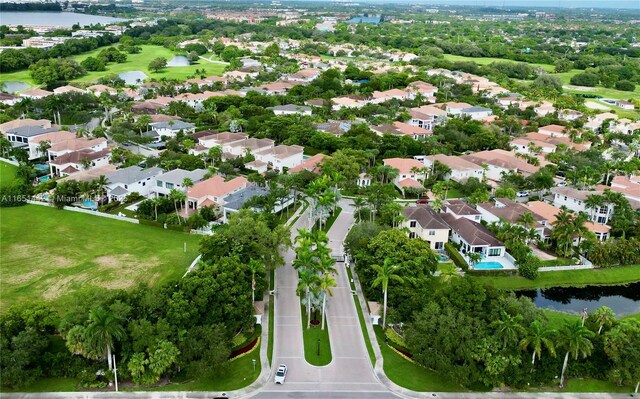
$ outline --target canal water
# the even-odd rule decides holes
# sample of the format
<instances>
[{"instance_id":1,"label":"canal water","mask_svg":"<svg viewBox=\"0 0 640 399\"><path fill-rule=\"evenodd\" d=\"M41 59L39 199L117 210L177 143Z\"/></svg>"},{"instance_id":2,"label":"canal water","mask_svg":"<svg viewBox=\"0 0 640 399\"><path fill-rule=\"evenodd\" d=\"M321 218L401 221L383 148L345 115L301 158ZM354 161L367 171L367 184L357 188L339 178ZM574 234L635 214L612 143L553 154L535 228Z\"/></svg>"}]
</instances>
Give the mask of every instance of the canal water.
<instances>
[{"instance_id":1,"label":"canal water","mask_svg":"<svg viewBox=\"0 0 640 399\"><path fill-rule=\"evenodd\" d=\"M585 308L590 313L603 306L606 306L612 309L618 317L640 313L640 283L633 283L628 285L606 286L589 286L577 288L573 287L557 287L545 289L515 291L517 296L528 296L539 308L548 308L556 310L579 314Z\"/></svg>"}]
</instances>

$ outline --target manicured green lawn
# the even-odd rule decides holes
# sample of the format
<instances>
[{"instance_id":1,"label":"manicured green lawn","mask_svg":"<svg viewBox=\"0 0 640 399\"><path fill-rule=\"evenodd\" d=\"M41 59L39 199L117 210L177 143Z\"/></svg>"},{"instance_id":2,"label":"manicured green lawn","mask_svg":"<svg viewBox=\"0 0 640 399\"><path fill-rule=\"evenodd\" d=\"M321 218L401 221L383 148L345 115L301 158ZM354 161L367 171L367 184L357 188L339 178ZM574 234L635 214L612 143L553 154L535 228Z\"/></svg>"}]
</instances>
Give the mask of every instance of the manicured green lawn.
<instances>
[{"instance_id":1,"label":"manicured green lawn","mask_svg":"<svg viewBox=\"0 0 640 399\"><path fill-rule=\"evenodd\" d=\"M375 367L376 360L374 351L371 343L370 338L366 325L362 309L361 309L359 301L357 296L353 295L355 305L358 315L360 327L364 337L365 343L370 360L373 366Z\"/></svg>"},{"instance_id":2,"label":"manicured green lawn","mask_svg":"<svg viewBox=\"0 0 640 399\"><path fill-rule=\"evenodd\" d=\"M307 324L307 319L305 307L301 306L302 320L303 338L304 344L305 360L310 364L316 366L323 366L327 365L332 361L332 357L328 329L328 322L326 321L325 329L323 331L320 326L312 326L308 329L306 328Z\"/></svg>"},{"instance_id":3,"label":"manicured green lawn","mask_svg":"<svg viewBox=\"0 0 640 399\"><path fill-rule=\"evenodd\" d=\"M151 78L161 79L162 78L185 80L189 76L193 74L196 69L200 70L205 69L207 75L221 75L225 68L224 64L208 62L204 60L199 60L196 64L180 67L168 67L158 73L152 72L148 69L148 64L154 59L158 57L165 57L169 62L175 55L181 55L161 46L151 45L141 45L142 51L137 54L127 54L127 61L121 64L115 63L109 63L104 71L89 72L88 74L78 79L78 81L85 82L92 82L105 75L110 74L117 74L130 71L141 71ZM70 57L78 62L80 62L90 56L95 56L104 48L100 48L80 55Z\"/></svg>"},{"instance_id":4,"label":"manicured green lawn","mask_svg":"<svg viewBox=\"0 0 640 399\"><path fill-rule=\"evenodd\" d=\"M274 302L272 298L270 298L269 307L269 323L268 338L267 355L269 364L272 364L273 349L274 341L274 331L275 315ZM275 274L274 270L271 270L270 273L269 290L273 290L275 278Z\"/></svg>"},{"instance_id":5,"label":"manicured green lawn","mask_svg":"<svg viewBox=\"0 0 640 399\"><path fill-rule=\"evenodd\" d=\"M29 70L25 69L26 70L22 70L9 73L0 73L0 83L5 82L22 82L30 84L35 86L35 83L31 77Z\"/></svg>"},{"instance_id":6,"label":"manicured green lawn","mask_svg":"<svg viewBox=\"0 0 640 399\"><path fill-rule=\"evenodd\" d=\"M453 189L448 190L447 195L447 199L456 198L460 198L464 197L462 193L457 189L453 188Z\"/></svg>"},{"instance_id":7,"label":"manicured green lawn","mask_svg":"<svg viewBox=\"0 0 640 399\"><path fill-rule=\"evenodd\" d=\"M511 62L515 63L520 62L507 59L496 58L488 57L468 57L456 55L448 54L444 54L444 58L450 61L473 61L480 65L486 65L490 64L494 62ZM529 63L532 66L541 68L549 72L553 72L555 66L547 64Z\"/></svg>"},{"instance_id":8,"label":"manicured green lawn","mask_svg":"<svg viewBox=\"0 0 640 399\"><path fill-rule=\"evenodd\" d=\"M156 285L180 278L198 253L199 236L74 212L35 205L28 205L20 207L0 209L0 286L2 294L0 301L0 310L4 311L11 305L30 300L51 300L60 310L64 310L64 302L69 293L82 288L94 287L100 289L125 289L134 287L141 283ZM187 252L183 253L183 247L186 242Z\"/></svg>"},{"instance_id":9,"label":"manicured green lawn","mask_svg":"<svg viewBox=\"0 0 640 399\"><path fill-rule=\"evenodd\" d=\"M568 258L560 258L562 257L554 259L549 260L545 260L541 261L541 266L545 267L548 266L557 266L574 265L574 261L572 259Z\"/></svg>"},{"instance_id":10,"label":"manicured green lawn","mask_svg":"<svg viewBox=\"0 0 640 399\"><path fill-rule=\"evenodd\" d=\"M8 186L12 184L15 179L17 168L16 166L5 162L0 162L0 187Z\"/></svg>"},{"instance_id":11,"label":"manicured green lawn","mask_svg":"<svg viewBox=\"0 0 640 399\"><path fill-rule=\"evenodd\" d=\"M530 289L563 286L608 285L616 285L640 281L640 265L626 266L600 269L586 270L570 270L564 271L542 272L536 280L531 280L518 276L508 276L487 274L482 276L475 275L470 277L484 283L501 289L510 290Z\"/></svg>"},{"instance_id":12,"label":"manicured green lawn","mask_svg":"<svg viewBox=\"0 0 640 399\"><path fill-rule=\"evenodd\" d=\"M338 217L342 210L342 208L341 207L337 207L335 211L326 221L322 226L324 231L328 232L331 228L335 221Z\"/></svg>"},{"instance_id":13,"label":"manicured green lawn","mask_svg":"<svg viewBox=\"0 0 640 399\"><path fill-rule=\"evenodd\" d=\"M2 388L0 392L74 392L79 390L77 386L78 380L73 378L65 378L61 377L59 378L45 378L36 380L34 383L26 387L15 389Z\"/></svg>"},{"instance_id":14,"label":"manicured green lawn","mask_svg":"<svg viewBox=\"0 0 640 399\"><path fill-rule=\"evenodd\" d=\"M243 388L251 384L257 379L261 371L260 352L260 348L258 345L253 351L246 355L228 363L218 375L201 378L182 382L177 380L170 384L160 387L147 389L139 388L130 390L172 391L229 391ZM256 360L254 370L253 360Z\"/></svg>"},{"instance_id":15,"label":"manicured green lawn","mask_svg":"<svg viewBox=\"0 0 640 399\"><path fill-rule=\"evenodd\" d=\"M374 326L378 343L383 357L383 368L385 373L394 383L408 389L420 392L458 392L467 390L451 381L447 380L440 375L428 369L408 360L396 352L384 343L385 338L381 326Z\"/></svg>"}]
</instances>

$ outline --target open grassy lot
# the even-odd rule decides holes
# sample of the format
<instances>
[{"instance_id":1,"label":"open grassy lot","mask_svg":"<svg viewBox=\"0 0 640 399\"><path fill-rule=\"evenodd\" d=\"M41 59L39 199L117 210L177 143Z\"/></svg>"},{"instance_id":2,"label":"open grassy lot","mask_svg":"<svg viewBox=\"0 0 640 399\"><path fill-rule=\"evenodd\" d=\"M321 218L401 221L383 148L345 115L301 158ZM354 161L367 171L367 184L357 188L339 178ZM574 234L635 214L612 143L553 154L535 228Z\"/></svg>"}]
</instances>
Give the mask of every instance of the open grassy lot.
<instances>
[{"instance_id":1,"label":"open grassy lot","mask_svg":"<svg viewBox=\"0 0 640 399\"><path fill-rule=\"evenodd\" d=\"M15 178L17 167L14 165L4 162L0 162L0 187L8 186L12 184Z\"/></svg>"},{"instance_id":2,"label":"open grassy lot","mask_svg":"<svg viewBox=\"0 0 640 399\"><path fill-rule=\"evenodd\" d=\"M0 73L0 83L7 82L12 82L14 81L27 83L35 86L35 83L31 77L29 72L26 68L25 70L17 71L9 73Z\"/></svg>"},{"instance_id":3,"label":"open grassy lot","mask_svg":"<svg viewBox=\"0 0 640 399\"><path fill-rule=\"evenodd\" d=\"M444 54L444 59L455 62L456 61L471 61L475 62L480 65L486 65L490 64L494 62L512 62L516 63L521 61L515 61L507 59L488 57L468 57L456 55L448 54ZM548 72L553 72L555 66L547 64L529 63L531 66L538 67Z\"/></svg>"},{"instance_id":4,"label":"open grassy lot","mask_svg":"<svg viewBox=\"0 0 640 399\"><path fill-rule=\"evenodd\" d=\"M328 324L325 320L326 325L323 331L320 326L312 326L308 329L306 328L307 324L307 317L305 307L301 306L302 319L302 323L304 347L305 359L309 364L316 366L324 366L329 364L332 360L332 356L328 330Z\"/></svg>"},{"instance_id":5,"label":"open grassy lot","mask_svg":"<svg viewBox=\"0 0 640 399\"><path fill-rule=\"evenodd\" d=\"M386 375L396 384L408 389L420 392L430 391L431 392L458 392L465 391L465 389L451 381L447 380L437 373L406 359L384 343L385 337L381 326L374 326L376 336L383 358L383 368Z\"/></svg>"},{"instance_id":6,"label":"open grassy lot","mask_svg":"<svg viewBox=\"0 0 640 399\"><path fill-rule=\"evenodd\" d=\"M590 285L616 285L640 281L640 265L635 265L631 266L626 266L610 268L587 270L573 270L546 272L540 273L536 280L530 280L520 276L513 276L497 275L489 273L482 275L475 275L470 277L483 283L491 285L501 289L512 290L543 288L551 287L570 286L576 287Z\"/></svg>"},{"instance_id":7,"label":"open grassy lot","mask_svg":"<svg viewBox=\"0 0 640 399\"><path fill-rule=\"evenodd\" d=\"M85 82L92 82L105 75L110 74L117 74L130 71L142 71L151 78L159 79L163 78L185 80L189 76L193 74L196 69L205 70L207 75L221 75L225 68L224 64L209 62L201 59L195 64L179 67L168 67L158 73L152 72L147 68L149 63L154 59L158 57L165 57L169 62L175 55L181 55L161 46L149 45L141 45L142 51L137 54L127 54L127 61L123 63L109 63L106 68L106 71L100 71L90 72L86 75L78 79L78 81ZM70 57L78 62L80 62L91 56L95 56L105 48L101 48L79 55Z\"/></svg>"},{"instance_id":8,"label":"open grassy lot","mask_svg":"<svg viewBox=\"0 0 640 399\"><path fill-rule=\"evenodd\" d=\"M77 289L91 287L106 289L127 289L142 283L151 285L164 283L181 277L198 252L198 236L68 211L63 211L36 205L29 205L15 208L4 208L0 210L0 289L2 293L0 300L0 312L14 304L31 300L50 300L63 311L65 296ZM187 246L187 253L183 252L184 242Z\"/></svg>"}]
</instances>

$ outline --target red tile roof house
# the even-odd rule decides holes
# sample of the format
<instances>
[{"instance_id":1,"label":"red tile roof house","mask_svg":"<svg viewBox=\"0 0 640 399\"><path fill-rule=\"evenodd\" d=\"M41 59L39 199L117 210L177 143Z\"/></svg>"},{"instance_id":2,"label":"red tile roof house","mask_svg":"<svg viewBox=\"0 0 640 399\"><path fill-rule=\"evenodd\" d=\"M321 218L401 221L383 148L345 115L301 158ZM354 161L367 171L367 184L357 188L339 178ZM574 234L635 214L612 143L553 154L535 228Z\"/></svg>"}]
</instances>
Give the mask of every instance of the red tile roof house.
<instances>
[{"instance_id":1,"label":"red tile roof house","mask_svg":"<svg viewBox=\"0 0 640 399\"><path fill-rule=\"evenodd\" d=\"M61 142L65 142L76 138L76 134L68 131L57 131L43 134L30 139L28 144L29 148L29 159L31 160L39 158L48 155L46 151L44 153L39 150L39 146L41 145L41 142L46 142L49 144L49 148Z\"/></svg>"},{"instance_id":2,"label":"red tile roof house","mask_svg":"<svg viewBox=\"0 0 640 399\"><path fill-rule=\"evenodd\" d=\"M426 177L426 170L424 165L419 160L403 158L391 158L383 160L384 164L398 170L398 175L392 182L400 189L403 194L405 193L405 189L409 188L424 189L423 184L418 180L424 180Z\"/></svg>"},{"instance_id":3,"label":"red tile roof house","mask_svg":"<svg viewBox=\"0 0 640 399\"><path fill-rule=\"evenodd\" d=\"M288 170L288 173L292 174L293 173L297 173L303 171L301 170L306 170L316 174L319 174L321 170L320 169L323 161L328 158L328 159L332 158L329 156L321 153L317 153L319 154L314 155L307 159L301 164Z\"/></svg>"},{"instance_id":4,"label":"red tile roof house","mask_svg":"<svg viewBox=\"0 0 640 399\"><path fill-rule=\"evenodd\" d=\"M67 153L58 157L50 163L51 174L59 176L67 176L72 174L81 170L87 170L96 167L108 165L111 157L111 150L107 148L99 151L93 151L89 149L85 149ZM85 159L90 162L89 167L85 169L86 168L82 165Z\"/></svg>"},{"instance_id":5,"label":"red tile roof house","mask_svg":"<svg viewBox=\"0 0 640 399\"><path fill-rule=\"evenodd\" d=\"M548 235L553 228L553 224L556 219L556 215L560 213L561 209L545 202L539 201L531 201L526 205L533 213L537 214L546 219L546 229L550 229ZM587 221L585 223L585 227L595 234L597 239L600 241L605 241L609 238L609 234L611 227L607 225L592 223L594 222ZM574 245L578 245L578 238L574 238Z\"/></svg>"},{"instance_id":6,"label":"red tile roof house","mask_svg":"<svg viewBox=\"0 0 640 399\"><path fill-rule=\"evenodd\" d=\"M536 213L522 204L506 198L496 198L492 201L477 204L476 207L481 214L481 218L488 223L496 223L500 224L505 222L529 228L520 224L520 218L527 213L531 213L535 221L533 227L540 238L549 237L549 229L546 218Z\"/></svg>"},{"instance_id":7,"label":"red tile roof house","mask_svg":"<svg viewBox=\"0 0 640 399\"><path fill-rule=\"evenodd\" d=\"M539 133L548 135L553 136L567 136L566 131L568 130L565 126L557 125L548 125L546 126L540 127L538 130Z\"/></svg>"},{"instance_id":8,"label":"red tile roof house","mask_svg":"<svg viewBox=\"0 0 640 399\"><path fill-rule=\"evenodd\" d=\"M446 179L450 179L459 182L465 182L468 178L473 177L482 180L484 171L482 167L472 162L466 160L458 156L453 156L442 154L438 154L430 156L416 156L414 158L422 162L428 169L432 169L436 161L448 167L451 171L445 176Z\"/></svg>"},{"instance_id":9,"label":"red tile roof house","mask_svg":"<svg viewBox=\"0 0 640 399\"><path fill-rule=\"evenodd\" d=\"M384 124L376 126L371 126L370 129L375 132L382 137L386 133L401 136L408 136L416 140L426 138L433 135L432 131L417 126L413 126L406 123L396 121L391 124Z\"/></svg>"},{"instance_id":10,"label":"red tile roof house","mask_svg":"<svg viewBox=\"0 0 640 399\"><path fill-rule=\"evenodd\" d=\"M625 176L615 176L611 183L611 190L617 192L622 193L627 199L636 201L640 201L640 176L629 177Z\"/></svg>"},{"instance_id":11,"label":"red tile roof house","mask_svg":"<svg viewBox=\"0 0 640 399\"><path fill-rule=\"evenodd\" d=\"M499 149L484 151L460 157L474 163L480 166L487 165L486 178L499 182L502 178L502 173L508 173L512 171L528 176L538 171L540 167L549 163L541 161L539 166L532 165L517 157L511 152Z\"/></svg>"},{"instance_id":12,"label":"red tile roof house","mask_svg":"<svg viewBox=\"0 0 640 399\"><path fill-rule=\"evenodd\" d=\"M189 214L196 212L199 208L207 206L218 206L222 207L225 203L224 198L233 193L252 185L245 177L240 176L226 182L221 176L214 176L206 180L200 182L189 188L187 192L187 208L186 213Z\"/></svg>"}]
</instances>

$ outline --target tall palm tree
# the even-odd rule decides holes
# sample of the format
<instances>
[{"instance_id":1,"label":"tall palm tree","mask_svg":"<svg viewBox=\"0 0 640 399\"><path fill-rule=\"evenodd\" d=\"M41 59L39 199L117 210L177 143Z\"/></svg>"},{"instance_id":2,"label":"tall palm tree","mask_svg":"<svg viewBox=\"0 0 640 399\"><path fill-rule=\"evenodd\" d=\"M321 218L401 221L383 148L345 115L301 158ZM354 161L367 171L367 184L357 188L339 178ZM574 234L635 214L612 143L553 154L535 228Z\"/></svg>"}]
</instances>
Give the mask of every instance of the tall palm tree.
<instances>
[{"instance_id":1,"label":"tall palm tree","mask_svg":"<svg viewBox=\"0 0 640 399\"><path fill-rule=\"evenodd\" d=\"M561 375L560 388L564 388L565 374L570 354L576 361L581 354L583 358L585 358L590 355L593 348L593 344L590 339L596 334L580 324L580 320L573 323L566 321L560 332L559 340L560 344L559 346L566 350Z\"/></svg>"},{"instance_id":2,"label":"tall palm tree","mask_svg":"<svg viewBox=\"0 0 640 399\"><path fill-rule=\"evenodd\" d=\"M520 342L520 346L522 350L527 350L530 346L532 350L532 372L537 357L540 360L543 348L546 348L549 353L553 356L555 356L555 348L553 339L557 331L548 328L538 320L534 320L530 325L524 336Z\"/></svg>"},{"instance_id":3,"label":"tall palm tree","mask_svg":"<svg viewBox=\"0 0 640 399\"><path fill-rule=\"evenodd\" d=\"M307 322L307 328L311 327L310 326L311 312L311 292L315 290L319 284L320 278L315 272L315 271L305 269L298 271L299 282L298 280L297 292L300 297L303 292L306 300Z\"/></svg>"},{"instance_id":4,"label":"tall palm tree","mask_svg":"<svg viewBox=\"0 0 640 399\"><path fill-rule=\"evenodd\" d=\"M518 220L519 223L528 228L533 228L531 227L535 226L536 221L534 216L533 216L532 212L526 212L519 217Z\"/></svg>"},{"instance_id":5,"label":"tall palm tree","mask_svg":"<svg viewBox=\"0 0 640 399\"><path fill-rule=\"evenodd\" d=\"M355 210L355 215L357 219L359 222L363 219L361 218L361 214L366 205L366 200L361 197L357 197L353 199L353 201L352 205L354 206Z\"/></svg>"},{"instance_id":6,"label":"tall palm tree","mask_svg":"<svg viewBox=\"0 0 640 399\"><path fill-rule=\"evenodd\" d=\"M397 274L400 269L400 266L393 264L394 260L390 258L385 258L382 266L378 265L372 265L372 268L378 273L372 284L373 287L381 286L383 291L383 329L386 328L387 298L389 281L394 280L402 283L403 279Z\"/></svg>"},{"instance_id":7,"label":"tall palm tree","mask_svg":"<svg viewBox=\"0 0 640 399\"><path fill-rule=\"evenodd\" d=\"M575 221L575 216L565 209L562 209L556 216L556 220L552 223L554 227L552 230L551 235L556 241L557 251L562 255L566 256L570 254L570 250L576 230Z\"/></svg>"},{"instance_id":8,"label":"tall palm tree","mask_svg":"<svg viewBox=\"0 0 640 399\"><path fill-rule=\"evenodd\" d=\"M101 175L96 179L94 181L96 188L97 195L99 196L100 200L102 200L104 196L105 188L110 182L109 181L106 177L105 175Z\"/></svg>"},{"instance_id":9,"label":"tall palm tree","mask_svg":"<svg viewBox=\"0 0 640 399\"><path fill-rule=\"evenodd\" d=\"M115 341L126 338L126 333L121 323L121 320L111 313L100 307L90 311L89 318L89 324L86 328L85 333L90 344L99 352L103 350L108 362L109 370L112 370L112 351Z\"/></svg>"},{"instance_id":10,"label":"tall palm tree","mask_svg":"<svg viewBox=\"0 0 640 399\"><path fill-rule=\"evenodd\" d=\"M180 223L181 223L181 219L178 210L177 204L180 203L182 208L182 204L187 200L187 195L183 192L175 188L174 188L170 190L169 197L171 201L173 201L175 209L176 215L177 216Z\"/></svg>"},{"instance_id":11,"label":"tall palm tree","mask_svg":"<svg viewBox=\"0 0 640 399\"><path fill-rule=\"evenodd\" d=\"M211 166L215 168L215 163L221 160L222 156L222 148L219 146L214 146L208 150L207 154L209 158L211 161Z\"/></svg>"},{"instance_id":12,"label":"tall palm tree","mask_svg":"<svg viewBox=\"0 0 640 399\"><path fill-rule=\"evenodd\" d=\"M598 329L597 334L600 335L604 327L611 328L614 324L616 320L615 318L615 314L609 307L603 306L598 309L593 313Z\"/></svg>"},{"instance_id":13,"label":"tall palm tree","mask_svg":"<svg viewBox=\"0 0 640 399\"><path fill-rule=\"evenodd\" d=\"M310 248L298 247L296 251L296 258L293 260L292 265L295 269L299 271L306 270L314 270L314 271L318 269L316 256Z\"/></svg>"},{"instance_id":14,"label":"tall palm tree","mask_svg":"<svg viewBox=\"0 0 640 399\"><path fill-rule=\"evenodd\" d=\"M594 216L595 210L604 205L605 201L605 200L604 196L596 194L591 194L593 195L588 195L585 200L584 203L586 209L590 209L590 220L594 220Z\"/></svg>"},{"instance_id":15,"label":"tall palm tree","mask_svg":"<svg viewBox=\"0 0 640 399\"><path fill-rule=\"evenodd\" d=\"M332 297L332 292L331 288L336 287L337 285L336 280L332 276L326 273L320 277L319 284L319 288L322 292L323 296L322 309L322 318L321 329L324 330L325 326L326 303L327 299L327 294Z\"/></svg>"},{"instance_id":16,"label":"tall palm tree","mask_svg":"<svg viewBox=\"0 0 640 399\"><path fill-rule=\"evenodd\" d=\"M48 151L51 147L51 142L48 140L43 140L38 144L37 149L38 154L42 154L39 156L48 156Z\"/></svg>"},{"instance_id":17,"label":"tall palm tree","mask_svg":"<svg viewBox=\"0 0 640 399\"><path fill-rule=\"evenodd\" d=\"M509 314L505 311L501 309L501 315L500 319L494 321L491 325L495 328L495 332L498 337L502 339L503 343L503 348L506 348L509 342L518 342L520 336L524 335L526 330L521 324L524 317L520 314L513 316Z\"/></svg>"},{"instance_id":18,"label":"tall palm tree","mask_svg":"<svg viewBox=\"0 0 640 399\"><path fill-rule=\"evenodd\" d=\"M441 271L439 276L440 278L443 282L448 284L454 278L459 277L459 275L455 267L451 264L449 264L442 270Z\"/></svg>"},{"instance_id":19,"label":"tall palm tree","mask_svg":"<svg viewBox=\"0 0 640 399\"><path fill-rule=\"evenodd\" d=\"M90 159L87 157L85 157L80 160L80 164L83 170L87 170L91 167L92 163Z\"/></svg>"},{"instance_id":20,"label":"tall palm tree","mask_svg":"<svg viewBox=\"0 0 640 399\"><path fill-rule=\"evenodd\" d=\"M252 303L256 302L255 301L256 273L257 273L264 270L264 266L262 262L256 259L250 259L249 263L248 264L248 268L251 273L251 278L252 278L251 282L252 286Z\"/></svg>"}]
</instances>

